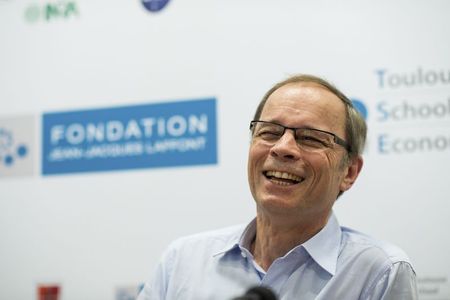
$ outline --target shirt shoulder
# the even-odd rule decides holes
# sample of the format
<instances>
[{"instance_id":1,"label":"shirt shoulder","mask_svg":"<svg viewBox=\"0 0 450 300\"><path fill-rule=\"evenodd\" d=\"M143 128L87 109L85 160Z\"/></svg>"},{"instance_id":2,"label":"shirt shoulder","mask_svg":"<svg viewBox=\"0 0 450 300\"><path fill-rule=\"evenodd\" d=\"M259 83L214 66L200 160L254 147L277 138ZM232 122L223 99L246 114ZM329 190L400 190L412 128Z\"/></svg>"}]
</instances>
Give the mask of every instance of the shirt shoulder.
<instances>
[{"instance_id":1,"label":"shirt shoulder","mask_svg":"<svg viewBox=\"0 0 450 300\"><path fill-rule=\"evenodd\" d=\"M182 237L175 240L168 246L168 251L176 251L181 250L191 252L213 255L222 251L224 251L238 243L245 228L245 225L236 225L228 227L194 234Z\"/></svg>"},{"instance_id":2,"label":"shirt shoulder","mask_svg":"<svg viewBox=\"0 0 450 300\"><path fill-rule=\"evenodd\" d=\"M411 265L408 255L399 247L389 242L376 239L366 234L346 227L341 227L342 231L342 240L341 255L353 257L356 259L366 260L385 265L385 267L390 267L394 264L399 263L406 263Z\"/></svg>"},{"instance_id":3,"label":"shirt shoulder","mask_svg":"<svg viewBox=\"0 0 450 300\"><path fill-rule=\"evenodd\" d=\"M385 241L379 240L361 232L345 227L341 227L341 240L339 252L337 259L336 272L322 291L322 299L417 299L416 294L415 273L408 256L402 249L395 245Z\"/></svg>"}]
</instances>

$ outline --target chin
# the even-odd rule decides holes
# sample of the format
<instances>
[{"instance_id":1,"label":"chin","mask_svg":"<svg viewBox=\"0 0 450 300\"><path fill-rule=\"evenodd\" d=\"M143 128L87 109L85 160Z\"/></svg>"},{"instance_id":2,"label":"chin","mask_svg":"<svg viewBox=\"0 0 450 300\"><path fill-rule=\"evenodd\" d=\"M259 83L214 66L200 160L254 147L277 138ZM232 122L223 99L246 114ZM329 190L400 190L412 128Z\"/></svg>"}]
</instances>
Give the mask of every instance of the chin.
<instances>
[{"instance_id":1,"label":"chin","mask_svg":"<svg viewBox=\"0 0 450 300\"><path fill-rule=\"evenodd\" d=\"M257 201L258 206L262 209L267 212L281 213L285 214L289 214L299 209L298 202L295 202L291 200L285 199L281 199L277 197L267 197L262 199L261 201Z\"/></svg>"}]
</instances>

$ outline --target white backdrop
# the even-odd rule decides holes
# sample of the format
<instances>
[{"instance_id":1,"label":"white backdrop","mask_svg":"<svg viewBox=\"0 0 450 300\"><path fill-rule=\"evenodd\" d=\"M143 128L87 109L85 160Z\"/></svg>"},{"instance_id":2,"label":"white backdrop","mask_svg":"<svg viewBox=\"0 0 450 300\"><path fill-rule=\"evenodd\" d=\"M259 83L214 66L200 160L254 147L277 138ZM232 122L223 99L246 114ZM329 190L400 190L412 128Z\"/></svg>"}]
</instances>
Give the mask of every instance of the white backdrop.
<instances>
[{"instance_id":1,"label":"white backdrop","mask_svg":"<svg viewBox=\"0 0 450 300\"><path fill-rule=\"evenodd\" d=\"M97 0L55 1L2 0L0 5L0 127L9 125L8 119L24 116L35 116L35 147L31 147L29 157L35 166L30 176L14 176L4 164L0 164L0 254L0 299L34 299L38 283L57 282L62 286L62 299L117 299L117 289L138 284L148 279L162 251L171 240L183 235L249 221L254 215L254 205L247 186L246 164L249 141L248 124L261 97L272 84L294 73L312 73L329 79L350 97L360 99L368 109L369 138L362 175L356 185L338 201L335 209L341 223L397 244L409 254L417 272L422 300L450 299L450 244L448 232L450 214L448 172L450 165L450 1L380 1L208 0L172 1L158 13L148 12L139 1L105 1ZM44 112L110 107L182 100L215 96L217 100L218 163L214 165L46 176L40 174L41 117ZM48 19L42 11L49 4L77 9Z\"/></svg>"}]
</instances>

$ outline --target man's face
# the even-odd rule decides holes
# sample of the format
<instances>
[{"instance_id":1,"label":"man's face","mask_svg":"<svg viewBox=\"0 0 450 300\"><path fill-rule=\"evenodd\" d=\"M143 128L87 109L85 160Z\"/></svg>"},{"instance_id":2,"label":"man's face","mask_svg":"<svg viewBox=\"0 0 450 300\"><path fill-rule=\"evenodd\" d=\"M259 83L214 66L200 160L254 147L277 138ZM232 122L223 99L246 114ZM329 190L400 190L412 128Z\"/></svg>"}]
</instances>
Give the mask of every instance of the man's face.
<instances>
[{"instance_id":1,"label":"man's face","mask_svg":"<svg viewBox=\"0 0 450 300\"><path fill-rule=\"evenodd\" d=\"M299 147L295 140L293 130L286 130L283 136L275 144L269 145L259 137L253 137L249 152L248 173L250 188L257 205L259 213L267 213L287 216L294 215L320 222L327 218L339 192L347 190L355 180L361 164L357 172L342 161L346 156L346 150L340 146L317 152L308 152ZM345 105L339 98L320 85L312 83L291 83L278 89L269 97L261 114L260 120L275 122L288 127L308 127L331 132L345 139Z\"/></svg>"}]
</instances>

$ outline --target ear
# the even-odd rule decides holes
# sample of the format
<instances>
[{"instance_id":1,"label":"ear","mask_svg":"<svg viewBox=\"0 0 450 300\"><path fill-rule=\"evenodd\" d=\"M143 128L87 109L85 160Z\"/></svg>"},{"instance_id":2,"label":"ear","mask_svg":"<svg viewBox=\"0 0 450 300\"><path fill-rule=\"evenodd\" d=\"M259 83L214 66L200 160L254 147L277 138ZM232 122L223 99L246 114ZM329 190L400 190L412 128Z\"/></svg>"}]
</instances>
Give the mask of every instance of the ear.
<instances>
[{"instance_id":1,"label":"ear","mask_svg":"<svg viewBox=\"0 0 450 300\"><path fill-rule=\"evenodd\" d=\"M363 164L363 158L360 156L353 158L345 168L345 172L346 172L341 183L340 188L341 192L344 192L351 188L353 184L356 180L362 168Z\"/></svg>"}]
</instances>

